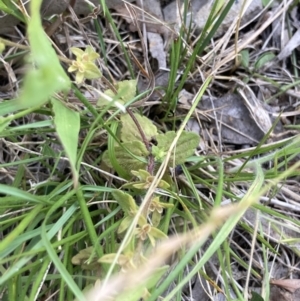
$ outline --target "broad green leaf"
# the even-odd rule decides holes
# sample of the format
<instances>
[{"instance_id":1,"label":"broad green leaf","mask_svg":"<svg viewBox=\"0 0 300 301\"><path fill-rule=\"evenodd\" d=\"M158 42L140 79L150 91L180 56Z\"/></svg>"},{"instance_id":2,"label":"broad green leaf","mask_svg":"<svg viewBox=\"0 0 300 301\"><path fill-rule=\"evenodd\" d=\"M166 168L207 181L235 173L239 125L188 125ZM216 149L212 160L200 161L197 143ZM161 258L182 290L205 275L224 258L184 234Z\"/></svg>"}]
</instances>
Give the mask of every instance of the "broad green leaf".
<instances>
[{"instance_id":1,"label":"broad green leaf","mask_svg":"<svg viewBox=\"0 0 300 301\"><path fill-rule=\"evenodd\" d=\"M65 106L59 101L55 99L52 99L52 103L54 115L54 122L58 136L69 159L70 164L73 175L74 186L77 187L78 177L78 172L76 168L77 149L78 145L78 141L80 126L80 116L78 112L73 111Z\"/></svg>"},{"instance_id":2,"label":"broad green leaf","mask_svg":"<svg viewBox=\"0 0 300 301\"><path fill-rule=\"evenodd\" d=\"M100 97L97 103L98 106L106 105L108 104L108 100L103 97L100 96ZM114 99L116 95L115 94L111 89L106 89L108 90L105 90L104 94L108 96L109 98ZM123 105L123 102L122 103Z\"/></svg>"},{"instance_id":3,"label":"broad green leaf","mask_svg":"<svg viewBox=\"0 0 300 301\"><path fill-rule=\"evenodd\" d=\"M276 57L274 53L272 52L267 52L265 53L260 56L255 64L255 69L258 69L262 67L267 63L271 61L272 59Z\"/></svg>"},{"instance_id":4,"label":"broad green leaf","mask_svg":"<svg viewBox=\"0 0 300 301\"><path fill-rule=\"evenodd\" d=\"M138 141L134 141L130 142L127 142L122 144L125 148L129 150L130 154L125 150L119 146L117 146L115 150L117 159L118 159L119 163L122 167L130 172L131 170L146 169L147 162L147 158L149 154L149 153L145 146L142 142Z\"/></svg>"},{"instance_id":5,"label":"broad green leaf","mask_svg":"<svg viewBox=\"0 0 300 301\"><path fill-rule=\"evenodd\" d=\"M183 164L187 158L191 156L194 152L199 143L200 137L196 134L191 132L187 132L183 131L177 142L176 146L172 152L169 163L170 166L176 165ZM176 134L173 130L164 134L159 134L156 138L157 142L157 146L151 148L153 152L156 158L161 161L163 160L167 153L176 136Z\"/></svg>"},{"instance_id":6,"label":"broad green leaf","mask_svg":"<svg viewBox=\"0 0 300 301\"><path fill-rule=\"evenodd\" d=\"M126 114L121 116L121 121L122 125L120 137L123 142L130 142L136 140L142 141L142 138L140 133L136 125L132 119L129 114ZM146 138L150 141L153 137L157 135L157 129L155 125L147 117L139 115L140 114L134 114L135 117Z\"/></svg>"},{"instance_id":7,"label":"broad green leaf","mask_svg":"<svg viewBox=\"0 0 300 301\"><path fill-rule=\"evenodd\" d=\"M40 13L41 1L39 0L31 0L31 17L28 22L28 26L27 30L31 51L30 59L31 63L31 68L25 76L23 88L19 99L18 106L13 109L16 110L43 105L55 92L70 90L70 81L68 77L65 73L53 48L48 37L44 31L42 26Z\"/></svg>"},{"instance_id":8,"label":"broad green leaf","mask_svg":"<svg viewBox=\"0 0 300 301\"><path fill-rule=\"evenodd\" d=\"M124 102L125 103L129 101L134 98L136 94L137 80L133 79L135 80L126 80L118 82L117 87L117 91L119 96Z\"/></svg>"},{"instance_id":9,"label":"broad green leaf","mask_svg":"<svg viewBox=\"0 0 300 301\"><path fill-rule=\"evenodd\" d=\"M127 171L127 175L130 179L131 175L131 170L146 169L147 163L147 158L149 154L145 146L142 142L138 141L133 141L121 144L125 147L125 149L118 145L115 146L115 155L117 160L119 164L123 169ZM113 168L109 158L107 150L103 155L102 160L108 167Z\"/></svg>"},{"instance_id":10,"label":"broad green leaf","mask_svg":"<svg viewBox=\"0 0 300 301\"><path fill-rule=\"evenodd\" d=\"M102 161L108 168L113 169L113 167L110 160L108 150L107 150L103 153L102 160Z\"/></svg>"},{"instance_id":11,"label":"broad green leaf","mask_svg":"<svg viewBox=\"0 0 300 301\"><path fill-rule=\"evenodd\" d=\"M114 106L122 110L122 112L125 112L126 110L124 106L124 101L118 98L118 97L110 88L103 93L108 97L100 96L100 97L97 102L97 106L104 107L102 106L106 106L110 104L110 106Z\"/></svg>"}]
</instances>

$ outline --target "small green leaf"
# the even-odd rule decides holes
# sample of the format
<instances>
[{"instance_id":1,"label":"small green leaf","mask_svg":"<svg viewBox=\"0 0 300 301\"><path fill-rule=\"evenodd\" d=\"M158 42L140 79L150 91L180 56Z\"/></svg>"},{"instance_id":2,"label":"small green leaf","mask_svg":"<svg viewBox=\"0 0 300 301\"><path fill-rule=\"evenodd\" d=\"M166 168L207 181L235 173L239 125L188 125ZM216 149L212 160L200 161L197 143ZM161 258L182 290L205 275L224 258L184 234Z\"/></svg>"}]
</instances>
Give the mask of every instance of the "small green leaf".
<instances>
[{"instance_id":1,"label":"small green leaf","mask_svg":"<svg viewBox=\"0 0 300 301\"><path fill-rule=\"evenodd\" d=\"M116 231L120 234L127 230L132 222L133 221L133 217L130 216L126 216L122 221L118 228L118 231Z\"/></svg>"},{"instance_id":2,"label":"small green leaf","mask_svg":"<svg viewBox=\"0 0 300 301\"><path fill-rule=\"evenodd\" d=\"M249 56L249 50L247 49L245 49L241 51L240 54L239 58L242 66L246 68L250 67L249 66L250 57Z\"/></svg>"},{"instance_id":3,"label":"small green leaf","mask_svg":"<svg viewBox=\"0 0 300 301\"><path fill-rule=\"evenodd\" d=\"M169 237L163 232L157 228L156 227L152 227L150 233L150 235L158 239L165 239Z\"/></svg>"},{"instance_id":4,"label":"small green leaf","mask_svg":"<svg viewBox=\"0 0 300 301\"><path fill-rule=\"evenodd\" d=\"M135 176L141 181L146 181L149 176L151 176L149 172L145 170L139 169L141 170L136 171L132 170L131 173Z\"/></svg>"},{"instance_id":5,"label":"small green leaf","mask_svg":"<svg viewBox=\"0 0 300 301\"><path fill-rule=\"evenodd\" d=\"M122 125L120 137L123 142L128 142L136 140L142 141L142 138L138 129L129 114L126 114L121 116L121 121ZM134 114L134 115L144 134L146 138L146 139L150 140L155 136L157 135L157 129L155 125L147 117L139 115L140 114Z\"/></svg>"},{"instance_id":6,"label":"small green leaf","mask_svg":"<svg viewBox=\"0 0 300 301\"><path fill-rule=\"evenodd\" d=\"M2 54L2 53L5 49L5 44L3 42L2 43L0 39L0 54Z\"/></svg>"},{"instance_id":7,"label":"small green leaf","mask_svg":"<svg viewBox=\"0 0 300 301\"><path fill-rule=\"evenodd\" d=\"M264 299L257 293L253 291L251 293L252 297L251 297L250 301L264 301Z\"/></svg>"},{"instance_id":8,"label":"small green leaf","mask_svg":"<svg viewBox=\"0 0 300 301\"><path fill-rule=\"evenodd\" d=\"M144 183L136 183L132 185L132 187L140 190L145 190L149 188L151 186L147 183L143 182Z\"/></svg>"},{"instance_id":9,"label":"small green leaf","mask_svg":"<svg viewBox=\"0 0 300 301\"><path fill-rule=\"evenodd\" d=\"M260 56L255 64L255 69L259 69L276 57L274 53L272 52L267 52L265 53Z\"/></svg>"},{"instance_id":10,"label":"small green leaf","mask_svg":"<svg viewBox=\"0 0 300 301\"><path fill-rule=\"evenodd\" d=\"M80 265L82 269L89 270L94 270L100 267L99 266L97 263L97 258L95 257L94 248L93 246L86 248L79 251L79 253L72 257L71 261L73 265ZM94 253L94 257L93 255Z\"/></svg>"},{"instance_id":11,"label":"small green leaf","mask_svg":"<svg viewBox=\"0 0 300 301\"><path fill-rule=\"evenodd\" d=\"M97 261L100 263L112 263L114 261L117 254L115 253L112 253L104 255ZM120 254L119 256L125 256L121 254Z\"/></svg>"},{"instance_id":12,"label":"small green leaf","mask_svg":"<svg viewBox=\"0 0 300 301\"><path fill-rule=\"evenodd\" d=\"M120 234L127 230L133 221L135 216L133 215L135 215L137 211L135 212L130 213L130 216L126 216L122 221L118 228L118 233ZM139 216L138 223L141 224L145 224L146 222L145 217L141 216Z\"/></svg>"},{"instance_id":13,"label":"small green leaf","mask_svg":"<svg viewBox=\"0 0 300 301\"><path fill-rule=\"evenodd\" d=\"M89 247L84 249L83 249L79 251L79 253L72 257L72 261L71 259L72 264L76 265L80 265L85 261L92 255L94 247Z\"/></svg>"},{"instance_id":14,"label":"small green leaf","mask_svg":"<svg viewBox=\"0 0 300 301\"><path fill-rule=\"evenodd\" d=\"M168 189L170 186L170 184L163 180L160 180L158 186L157 187L164 189Z\"/></svg>"},{"instance_id":15,"label":"small green leaf","mask_svg":"<svg viewBox=\"0 0 300 301\"><path fill-rule=\"evenodd\" d=\"M161 148L155 145L153 145L152 148L152 154L154 157L156 161L162 161L165 156L166 156L167 152L167 150Z\"/></svg>"},{"instance_id":16,"label":"small green leaf","mask_svg":"<svg viewBox=\"0 0 300 301\"><path fill-rule=\"evenodd\" d=\"M139 181L127 183L127 187L135 187L133 188L140 189L148 189L151 185L155 177L150 175L150 173L149 172L145 170L141 170L137 171L132 170L131 173L140 179L139 180ZM167 189L170 186L166 181L162 180L161 179L158 185L159 188Z\"/></svg>"},{"instance_id":17,"label":"small green leaf","mask_svg":"<svg viewBox=\"0 0 300 301\"><path fill-rule=\"evenodd\" d=\"M77 151L80 126L80 116L78 112L73 111L65 106L59 101L55 99L51 99L54 115L54 122L56 129L56 131L67 155L69 159L70 164L73 175L74 186L77 187L78 177L78 172L76 168Z\"/></svg>"},{"instance_id":18,"label":"small green leaf","mask_svg":"<svg viewBox=\"0 0 300 301\"><path fill-rule=\"evenodd\" d=\"M138 209L135 201L131 195L124 192L120 190L116 190L112 192L112 194L114 198L122 208L126 215L132 216L132 213L135 213L137 210Z\"/></svg>"},{"instance_id":19,"label":"small green leaf","mask_svg":"<svg viewBox=\"0 0 300 301\"><path fill-rule=\"evenodd\" d=\"M156 209L152 214L151 218L152 224L155 227L159 226L159 225L161 218L161 213L159 213Z\"/></svg>"},{"instance_id":20,"label":"small green leaf","mask_svg":"<svg viewBox=\"0 0 300 301\"><path fill-rule=\"evenodd\" d=\"M91 62L88 62L85 64L86 68L84 75L86 79L95 79L101 77L102 74L101 73L99 69L95 64Z\"/></svg>"},{"instance_id":21,"label":"small green leaf","mask_svg":"<svg viewBox=\"0 0 300 301\"><path fill-rule=\"evenodd\" d=\"M169 162L170 166L183 164L187 158L191 156L194 152L199 143L200 138L197 134L190 132L183 131L177 142L176 146L171 155ZM156 136L157 144L157 149L159 149L159 152L167 153L177 134L173 131L172 131ZM162 160L165 158L161 158L161 162Z\"/></svg>"}]
</instances>

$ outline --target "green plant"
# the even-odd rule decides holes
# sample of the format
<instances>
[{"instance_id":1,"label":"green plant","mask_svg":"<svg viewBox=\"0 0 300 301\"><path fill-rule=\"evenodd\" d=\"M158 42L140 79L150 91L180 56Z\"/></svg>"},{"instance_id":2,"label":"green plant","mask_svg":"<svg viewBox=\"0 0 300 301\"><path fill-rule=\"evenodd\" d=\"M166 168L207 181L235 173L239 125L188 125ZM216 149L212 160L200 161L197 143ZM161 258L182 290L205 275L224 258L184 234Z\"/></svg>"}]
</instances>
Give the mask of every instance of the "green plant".
<instances>
[{"instance_id":1,"label":"green plant","mask_svg":"<svg viewBox=\"0 0 300 301\"><path fill-rule=\"evenodd\" d=\"M151 69L155 64L148 57L143 37L129 32L122 16L110 13L105 4L110 2L101 0L102 12L97 8L88 16L90 21L52 16L42 26L40 12L41 1L31 0L30 18L18 1L0 0L0 9L24 22L28 28L28 42L11 35L9 40L0 38L1 97L0 108L0 177L0 222L2 239L0 243L0 294L4 300L41 300L53 298L59 301L116 299L122 301L155 300L182 300L187 285L192 288L194 279L200 275L230 301L233 291L237 300L248 301L249 282L260 286L262 299L270 300L270 258L275 260L281 253L299 257L298 239L289 235L285 228L299 231L300 221L282 206L288 200L288 209L297 208L297 181L299 177L299 139L295 137L268 142L268 134L254 147L246 149L222 143L221 131L225 125L213 115L218 108L202 112L198 106L204 95L218 97L237 90L237 82L255 86L267 102L289 100L289 105L296 103L298 77L297 49L282 75L274 60L278 46L265 45L261 53L261 36L257 39L257 33L265 34L262 28L271 25L283 11L286 15L287 28L292 24L289 13L297 1L290 5L278 3L280 9L263 23L254 33L244 34L252 25L233 35L215 36L234 1L214 1L205 26L199 35L194 34L191 22L187 24L190 1L184 0L181 30L175 33L170 24L160 24L170 31L170 50L166 48L167 65L170 69L167 85L162 88L154 85ZM65 40L60 38L65 31L47 31L49 22L54 26L57 20L69 35ZM290 123L286 128L299 132L298 116L287 116ZM180 98L183 87L193 94L194 100L183 102ZM142 93L137 69L151 85ZM243 216L250 207L257 217L251 225ZM207 273L206 264L210 261L219 270L216 277ZM195 121L203 138L185 129ZM163 93L158 101L148 100L152 91ZM20 62L26 63L26 73L23 78L19 73ZM248 274L241 278L235 278L235 267ZM78 27L87 33L81 37L78 49ZM68 50L64 41L76 46ZM12 90L6 94L8 81ZM9 76L15 72L17 81ZM179 164L181 175L175 173ZM262 300L253 293L252 299ZM210 126L205 123L214 119Z\"/></svg>"}]
</instances>

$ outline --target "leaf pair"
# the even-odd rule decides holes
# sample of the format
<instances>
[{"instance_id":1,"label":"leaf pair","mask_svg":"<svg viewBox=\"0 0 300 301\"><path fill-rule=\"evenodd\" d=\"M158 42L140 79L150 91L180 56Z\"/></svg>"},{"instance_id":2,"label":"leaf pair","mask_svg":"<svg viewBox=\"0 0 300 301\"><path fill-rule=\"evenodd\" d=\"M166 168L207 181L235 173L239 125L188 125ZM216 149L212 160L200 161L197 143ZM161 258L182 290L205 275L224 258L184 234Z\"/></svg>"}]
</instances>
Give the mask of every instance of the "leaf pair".
<instances>
[{"instance_id":1,"label":"leaf pair","mask_svg":"<svg viewBox=\"0 0 300 301\"><path fill-rule=\"evenodd\" d=\"M138 127L129 114L123 114L120 119L122 126L120 132L121 145L115 145L115 158L120 166L127 171L129 178L131 170L139 170L146 169L148 161L148 158L151 154L155 159L155 163L158 164L162 163L166 157L170 147L177 135L174 131L170 131L164 134L159 134L155 125L146 117L138 114L134 114L135 119L151 147L151 151L147 150ZM195 133L183 131L179 138L175 148L172 152L170 157L169 166L176 166L184 163L187 158L193 154L195 149L199 143L199 136ZM103 156L103 160L106 165L112 168L112 166L107 151ZM151 144L151 140L156 142Z\"/></svg>"}]
</instances>

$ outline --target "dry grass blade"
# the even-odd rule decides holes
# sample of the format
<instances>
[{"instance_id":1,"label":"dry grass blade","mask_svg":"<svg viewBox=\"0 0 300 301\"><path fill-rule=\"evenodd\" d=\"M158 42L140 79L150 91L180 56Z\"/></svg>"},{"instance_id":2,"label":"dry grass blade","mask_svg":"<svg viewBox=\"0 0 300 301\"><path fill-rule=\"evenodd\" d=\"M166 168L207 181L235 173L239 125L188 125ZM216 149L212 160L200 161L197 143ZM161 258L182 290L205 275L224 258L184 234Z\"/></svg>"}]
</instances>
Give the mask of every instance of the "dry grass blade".
<instances>
[{"instance_id":1,"label":"dry grass blade","mask_svg":"<svg viewBox=\"0 0 300 301\"><path fill-rule=\"evenodd\" d=\"M265 134L271 129L272 125L272 123L269 114L263 107L259 100L256 97L253 91L247 86L245 86L244 89L239 88L238 91L239 93L242 97L246 106L248 109L253 119L258 126Z\"/></svg>"},{"instance_id":2,"label":"dry grass blade","mask_svg":"<svg viewBox=\"0 0 300 301\"><path fill-rule=\"evenodd\" d=\"M240 206L236 205L229 205L223 208L215 209L212 213L210 218L207 223L201 226L190 233L179 235L170 238L157 246L144 265L139 267L135 270L129 271L127 273L116 276L109 280L103 287L101 283L95 285L86 295L87 301L108 301L117 296L126 290L134 290L139 286L144 284L154 271L159 267L167 262L169 257L181 248L185 246L190 246L196 243L200 242L204 243L211 233L217 229L224 221L241 210Z\"/></svg>"}]
</instances>

